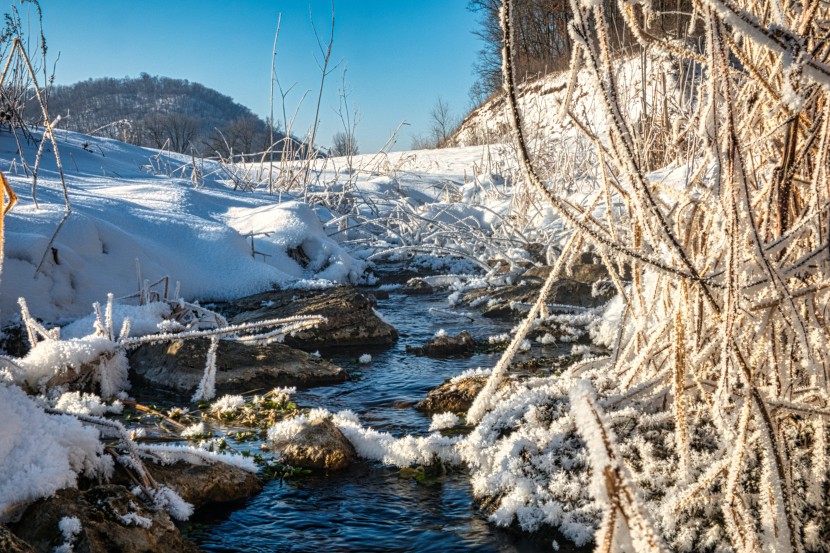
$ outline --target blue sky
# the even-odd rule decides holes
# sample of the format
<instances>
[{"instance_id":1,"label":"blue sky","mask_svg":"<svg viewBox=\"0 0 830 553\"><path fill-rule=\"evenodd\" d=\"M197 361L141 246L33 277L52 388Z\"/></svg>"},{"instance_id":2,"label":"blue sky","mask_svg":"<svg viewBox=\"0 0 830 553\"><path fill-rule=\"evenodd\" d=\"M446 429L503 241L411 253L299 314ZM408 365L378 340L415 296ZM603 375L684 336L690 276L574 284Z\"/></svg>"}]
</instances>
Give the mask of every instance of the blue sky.
<instances>
[{"instance_id":1,"label":"blue sky","mask_svg":"<svg viewBox=\"0 0 830 553\"><path fill-rule=\"evenodd\" d=\"M331 4L328 0L215 1L211 0L40 0L51 62L60 53L55 82L68 84L93 77L137 76L142 72L198 82L222 92L265 118L268 114L271 53L279 14L282 18L277 57L277 75L285 88L295 85L286 102L288 113L293 113L304 92L310 91L295 124L296 134L304 134L310 126L320 78L314 55L320 58L309 17L310 8L318 30L324 38L329 36ZM334 0L335 22L333 61L341 64L327 78L321 110L321 120L317 143L327 145L342 125L336 112L344 67L349 104L360 112L356 136L362 152L377 151L401 122L406 121L395 149L409 149L413 135L428 133L429 112L439 95L449 103L454 114L460 116L469 108L468 90L475 79L472 68L480 43L474 35L476 16L466 10L468 0ZM282 109L278 93L275 110L279 120Z\"/></svg>"}]
</instances>

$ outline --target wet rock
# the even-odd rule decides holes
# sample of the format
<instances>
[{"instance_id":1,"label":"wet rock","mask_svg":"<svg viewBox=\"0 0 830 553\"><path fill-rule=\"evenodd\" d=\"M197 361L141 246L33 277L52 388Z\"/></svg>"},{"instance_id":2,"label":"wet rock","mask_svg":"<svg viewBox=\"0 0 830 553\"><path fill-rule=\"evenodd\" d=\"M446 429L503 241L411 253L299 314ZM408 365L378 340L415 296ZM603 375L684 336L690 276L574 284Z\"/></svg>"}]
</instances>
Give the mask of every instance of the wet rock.
<instances>
[{"instance_id":1,"label":"wet rock","mask_svg":"<svg viewBox=\"0 0 830 553\"><path fill-rule=\"evenodd\" d=\"M291 441L284 445L277 444L282 451L281 461L296 467L335 470L344 469L351 465L356 457L355 449L329 418L319 418L309 422Z\"/></svg>"},{"instance_id":2,"label":"wet rock","mask_svg":"<svg viewBox=\"0 0 830 553\"><path fill-rule=\"evenodd\" d=\"M398 338L397 332L392 326L380 319L374 310L372 301L354 288L344 286L324 290L302 291L270 291L243 298L227 304L217 304L217 308L227 316L231 325L277 318L305 315L321 315L327 318L327 322L310 329L298 331L284 340L286 345L309 351L323 350L337 347L360 346L391 346Z\"/></svg>"},{"instance_id":3,"label":"wet rock","mask_svg":"<svg viewBox=\"0 0 830 553\"><path fill-rule=\"evenodd\" d=\"M448 380L436 388L430 391L425 399L418 403L417 408L428 413L440 413L444 412L463 413L467 412L478 394L487 382L487 376L471 376L456 381Z\"/></svg>"},{"instance_id":4,"label":"wet rock","mask_svg":"<svg viewBox=\"0 0 830 553\"><path fill-rule=\"evenodd\" d=\"M0 524L0 552L9 553L35 553L36 550L30 545L16 536L4 525Z\"/></svg>"},{"instance_id":5,"label":"wet rock","mask_svg":"<svg viewBox=\"0 0 830 553\"><path fill-rule=\"evenodd\" d=\"M151 551L159 553L186 553L198 551L195 546L184 539L166 512L153 510L132 494L123 486L110 484L94 487L86 491L71 489L60 490L54 496L37 502L29 507L19 523L12 528L16 535L32 545L36 551L50 553L65 541L58 527L59 521L65 517L77 517L81 524L81 532L75 537L74 551L81 553L107 553L115 551L122 553L145 553Z\"/></svg>"},{"instance_id":6,"label":"wet rock","mask_svg":"<svg viewBox=\"0 0 830 553\"><path fill-rule=\"evenodd\" d=\"M455 336L438 336L434 338L421 347L406 346L406 352L414 354L418 356L424 356L432 358L446 358L469 357L473 355L475 348L475 342L472 336L466 331L463 331Z\"/></svg>"},{"instance_id":7,"label":"wet rock","mask_svg":"<svg viewBox=\"0 0 830 553\"><path fill-rule=\"evenodd\" d=\"M344 382L347 378L346 372L329 362L282 344L252 345L222 340L219 344L217 355L216 394L237 394L257 389L269 390L277 386L295 386L303 388ZM184 394L191 394L196 390L203 376L207 353L210 343L209 338L141 346L129 354L131 376L142 382Z\"/></svg>"},{"instance_id":8,"label":"wet rock","mask_svg":"<svg viewBox=\"0 0 830 553\"><path fill-rule=\"evenodd\" d=\"M197 509L205 505L235 502L249 498L261 492L263 485L256 475L235 466L219 462L201 465L179 462L168 465L162 465L148 462L144 465L155 481L174 490L187 502L193 505ZM113 481L115 483L127 478L126 473L122 474L118 473Z\"/></svg>"},{"instance_id":9,"label":"wet rock","mask_svg":"<svg viewBox=\"0 0 830 553\"><path fill-rule=\"evenodd\" d=\"M553 284L547 299L548 303L588 308L599 306L608 301L615 293L613 287L595 285L608 277L607 269L601 264L589 262L578 262L573 265L570 272ZM467 304L486 298L486 305L482 315L491 318L511 318L523 310L519 307L533 304L537 300L540 289L553 268L548 266L530 268L518 280L518 284L498 288L493 290L479 289L466 293L463 299Z\"/></svg>"},{"instance_id":10,"label":"wet rock","mask_svg":"<svg viewBox=\"0 0 830 553\"><path fill-rule=\"evenodd\" d=\"M412 278L406 282L406 286L404 290L407 294L416 295L426 295L434 293L434 288L422 278Z\"/></svg>"},{"instance_id":11,"label":"wet rock","mask_svg":"<svg viewBox=\"0 0 830 553\"><path fill-rule=\"evenodd\" d=\"M370 301L372 305L376 305L378 300L384 300L389 299L390 295L388 290L383 290L375 288L370 289L364 289L360 292L365 295Z\"/></svg>"}]
</instances>

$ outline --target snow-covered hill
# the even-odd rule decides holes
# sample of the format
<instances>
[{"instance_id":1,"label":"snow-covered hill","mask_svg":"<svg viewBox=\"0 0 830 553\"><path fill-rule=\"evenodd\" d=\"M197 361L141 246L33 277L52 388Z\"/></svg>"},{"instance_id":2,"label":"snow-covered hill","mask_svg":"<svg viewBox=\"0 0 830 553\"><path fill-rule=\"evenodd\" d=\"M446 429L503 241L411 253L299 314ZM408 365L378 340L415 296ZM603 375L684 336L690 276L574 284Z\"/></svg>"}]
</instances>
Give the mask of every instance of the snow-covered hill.
<instances>
[{"instance_id":1,"label":"snow-covered hill","mask_svg":"<svg viewBox=\"0 0 830 553\"><path fill-rule=\"evenodd\" d=\"M569 119L561 110L569 89L569 81L575 76L570 72L552 74L518 85L517 98L524 122L525 133L529 141L537 143L560 138L565 134L573 136L580 134L569 123ZM680 92L677 88L677 67L659 58L646 58L646 70L644 75L641 56L636 56L620 60L615 65L614 79L628 96L621 98L621 104L627 107L629 116L635 121L644 112L654 111L653 100L665 87L669 95L679 96ZM451 143L456 146L467 146L477 144L509 143L511 139L510 127L504 94L497 94L468 114L453 137ZM605 111L597 97L592 74L583 69L576 76L571 89L571 102L567 104L572 113L588 123L587 128L601 138L606 125ZM666 106L655 106L661 110L671 110L671 103ZM647 84L643 95L643 76Z\"/></svg>"}]
</instances>

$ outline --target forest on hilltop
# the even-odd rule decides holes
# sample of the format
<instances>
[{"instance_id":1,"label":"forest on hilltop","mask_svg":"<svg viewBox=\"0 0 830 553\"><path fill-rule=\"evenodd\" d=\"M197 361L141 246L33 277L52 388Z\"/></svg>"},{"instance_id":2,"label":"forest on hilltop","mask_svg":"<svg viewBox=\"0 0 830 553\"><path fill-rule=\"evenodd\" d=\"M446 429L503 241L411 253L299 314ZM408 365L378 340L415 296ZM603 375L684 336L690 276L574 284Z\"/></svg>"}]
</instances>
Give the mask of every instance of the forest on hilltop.
<instances>
[{"instance_id":1,"label":"forest on hilltop","mask_svg":"<svg viewBox=\"0 0 830 553\"><path fill-rule=\"evenodd\" d=\"M104 78L90 79L70 85L53 86L49 95L49 108L51 113L62 116L61 128L121 140L130 144L189 153L193 150L199 155L228 157L232 155L260 153L269 149L272 137L268 124L244 106L218 91L188 80L154 76L144 73L137 78ZM275 127L272 140L279 142L285 138L285 134Z\"/></svg>"}]
</instances>

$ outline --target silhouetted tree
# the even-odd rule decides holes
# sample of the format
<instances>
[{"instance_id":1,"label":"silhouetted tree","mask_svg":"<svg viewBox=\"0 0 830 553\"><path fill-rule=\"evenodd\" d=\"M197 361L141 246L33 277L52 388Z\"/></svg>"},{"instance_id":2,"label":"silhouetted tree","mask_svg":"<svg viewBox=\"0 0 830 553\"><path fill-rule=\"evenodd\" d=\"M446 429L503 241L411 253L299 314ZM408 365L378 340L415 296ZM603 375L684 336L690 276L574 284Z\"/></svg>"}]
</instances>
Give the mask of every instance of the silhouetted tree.
<instances>
[{"instance_id":1,"label":"silhouetted tree","mask_svg":"<svg viewBox=\"0 0 830 553\"><path fill-rule=\"evenodd\" d=\"M356 139L352 133L347 133L344 131L339 131L334 134L332 141L332 145L329 151L329 155L334 156L350 156L357 155L359 152L358 145Z\"/></svg>"}]
</instances>

